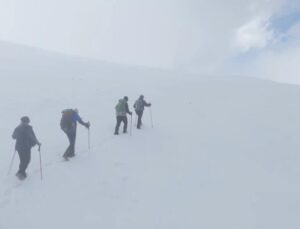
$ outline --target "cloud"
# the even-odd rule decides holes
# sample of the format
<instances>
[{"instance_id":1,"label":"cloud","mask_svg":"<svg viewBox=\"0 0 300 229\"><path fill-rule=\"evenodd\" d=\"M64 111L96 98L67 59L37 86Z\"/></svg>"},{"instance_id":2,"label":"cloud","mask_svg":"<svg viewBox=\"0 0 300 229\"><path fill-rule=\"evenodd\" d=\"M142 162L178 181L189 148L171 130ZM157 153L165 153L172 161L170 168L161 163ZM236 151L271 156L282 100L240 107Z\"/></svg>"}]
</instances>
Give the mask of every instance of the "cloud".
<instances>
[{"instance_id":1,"label":"cloud","mask_svg":"<svg viewBox=\"0 0 300 229\"><path fill-rule=\"evenodd\" d=\"M251 65L254 70L253 74L257 76L273 80L283 82L300 84L299 70L300 50L300 23L297 23L285 34L289 42L284 41L259 53L252 58ZM245 68L243 72L249 72L249 69Z\"/></svg>"},{"instance_id":2,"label":"cloud","mask_svg":"<svg viewBox=\"0 0 300 229\"><path fill-rule=\"evenodd\" d=\"M0 39L27 44L61 52L128 64L134 64L213 74L253 74L262 75L270 71L263 70L263 64L268 65L282 56L289 56L288 52L293 52L298 46L297 40L299 35L295 26L298 19L297 8L299 4L297 0L229 0L225 1L213 0L114 0L110 1L100 0L46 0L42 1L32 0L25 1L21 0L0 0ZM290 16L292 12L294 16Z\"/></svg>"},{"instance_id":3,"label":"cloud","mask_svg":"<svg viewBox=\"0 0 300 229\"><path fill-rule=\"evenodd\" d=\"M259 30L260 35L255 37L256 38L247 42L242 47L243 53L238 53L235 58L235 63L231 69L238 74L249 75L260 77L277 81L300 84L300 77L298 76L300 55L300 4L293 1L286 1L280 10L274 12L265 20L261 23L256 23L260 25L260 29L254 26L257 29L249 30L255 33L250 33L251 35L255 34ZM234 67L235 65L239 67Z\"/></svg>"},{"instance_id":4,"label":"cloud","mask_svg":"<svg viewBox=\"0 0 300 229\"><path fill-rule=\"evenodd\" d=\"M238 47L242 52L246 52L250 50L252 48L257 48L261 49L266 47L269 44L275 42L274 32L270 29L269 20L269 18L263 19L265 18L256 18L239 28L236 33L236 44Z\"/></svg>"}]
</instances>

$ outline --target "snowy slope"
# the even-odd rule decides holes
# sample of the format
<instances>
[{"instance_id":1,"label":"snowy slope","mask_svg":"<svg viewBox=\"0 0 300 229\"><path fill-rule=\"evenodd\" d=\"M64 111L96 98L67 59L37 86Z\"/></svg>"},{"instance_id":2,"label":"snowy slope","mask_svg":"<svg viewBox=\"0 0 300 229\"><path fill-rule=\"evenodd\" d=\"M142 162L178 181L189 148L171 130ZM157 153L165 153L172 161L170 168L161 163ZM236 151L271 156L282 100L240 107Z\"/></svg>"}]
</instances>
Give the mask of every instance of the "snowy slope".
<instances>
[{"instance_id":1,"label":"snowy slope","mask_svg":"<svg viewBox=\"0 0 300 229\"><path fill-rule=\"evenodd\" d=\"M300 198L300 161L298 136L300 131L300 109L298 105L300 90L298 86L278 84L255 79L230 77L222 78L204 77L103 63L64 56L35 49L0 43L0 117L2 121L0 132L1 143L0 150L0 229L106 228L113 229L183 229L220 229L300 228ZM44 181L39 180L38 154L35 148L32 152L32 162L28 168L29 178L23 182L18 181L13 175L17 168L18 160L14 163L13 174L6 176L13 149L12 132L23 114L29 115L38 138L42 143ZM143 130L133 129L133 134L114 136L113 131L115 123L114 106L120 97L127 95L131 109L134 101L142 92L152 104L154 127L151 129L149 111L145 110ZM59 128L60 110L71 107L79 108L81 116L92 123L91 136L92 145L90 153L87 148L87 131L82 127L78 128L77 156L69 162L63 162L61 156L67 145L67 139Z\"/></svg>"}]
</instances>

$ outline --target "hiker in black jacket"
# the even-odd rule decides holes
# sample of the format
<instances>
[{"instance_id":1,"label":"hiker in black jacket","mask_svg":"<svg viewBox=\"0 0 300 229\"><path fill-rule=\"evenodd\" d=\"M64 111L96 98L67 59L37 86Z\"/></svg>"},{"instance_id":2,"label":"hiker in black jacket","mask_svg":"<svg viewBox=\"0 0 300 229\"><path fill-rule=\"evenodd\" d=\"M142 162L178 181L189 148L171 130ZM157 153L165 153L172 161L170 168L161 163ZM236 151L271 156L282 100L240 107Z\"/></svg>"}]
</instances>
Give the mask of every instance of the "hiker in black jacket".
<instances>
[{"instance_id":1,"label":"hiker in black jacket","mask_svg":"<svg viewBox=\"0 0 300 229\"><path fill-rule=\"evenodd\" d=\"M137 125L137 129L140 129L142 124L142 118L145 105L146 107L150 107L151 105L151 103L147 103L144 99L144 96L142 95L140 95L139 100L138 98L134 104L134 108L136 113L138 117Z\"/></svg>"},{"instance_id":2,"label":"hiker in black jacket","mask_svg":"<svg viewBox=\"0 0 300 229\"><path fill-rule=\"evenodd\" d=\"M36 145L41 146L41 143L38 141L32 128L33 127L28 124L30 123L30 119L26 116L25 116L21 118L21 122L19 126L15 128L14 132L13 133L12 138L16 140L15 149L18 153L20 160L19 170L18 171L16 175L19 179L24 179L27 177L26 170L30 162L31 158L31 148L35 146Z\"/></svg>"}]
</instances>

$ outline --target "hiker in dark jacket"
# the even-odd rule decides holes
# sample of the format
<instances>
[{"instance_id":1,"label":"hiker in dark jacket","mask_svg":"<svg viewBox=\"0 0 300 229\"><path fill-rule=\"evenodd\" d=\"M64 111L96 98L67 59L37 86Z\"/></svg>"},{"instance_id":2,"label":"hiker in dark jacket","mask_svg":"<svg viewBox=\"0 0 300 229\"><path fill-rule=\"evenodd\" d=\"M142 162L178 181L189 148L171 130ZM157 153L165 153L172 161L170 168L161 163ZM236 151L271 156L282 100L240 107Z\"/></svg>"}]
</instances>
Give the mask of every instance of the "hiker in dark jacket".
<instances>
[{"instance_id":1,"label":"hiker in dark jacket","mask_svg":"<svg viewBox=\"0 0 300 229\"><path fill-rule=\"evenodd\" d=\"M123 133L127 133L127 126L128 122L127 117L127 113L131 115L132 115L132 112L129 111L128 102L128 98L126 95L122 100L121 98L115 108L116 112L117 125L116 123L116 125L114 134L117 135L119 134L119 128L122 121L124 124L123 129Z\"/></svg>"},{"instance_id":2,"label":"hiker in dark jacket","mask_svg":"<svg viewBox=\"0 0 300 229\"><path fill-rule=\"evenodd\" d=\"M60 124L61 128L67 136L69 140L69 144L70 143L63 156L67 161L68 159L68 158L76 156L75 155L75 148L76 136L77 122L89 129L91 123L82 121L82 120L77 109L67 109L62 111L62 116Z\"/></svg>"},{"instance_id":3,"label":"hiker in dark jacket","mask_svg":"<svg viewBox=\"0 0 300 229\"><path fill-rule=\"evenodd\" d=\"M134 108L136 113L138 117L137 125L137 129L140 129L142 124L142 118L145 105L146 107L150 107L151 105L151 103L147 103L144 99L144 96L142 95L140 95L139 100L138 98L134 104Z\"/></svg>"},{"instance_id":4,"label":"hiker in dark jacket","mask_svg":"<svg viewBox=\"0 0 300 229\"><path fill-rule=\"evenodd\" d=\"M30 121L30 119L26 116L25 116L21 118L21 123L15 129L13 133L12 138L16 140L15 149L18 153L20 160L19 169L16 175L21 180L26 178L27 177L26 170L30 162L31 158L31 148L35 146L36 145L41 146L41 144L37 139L33 130L32 126L29 125Z\"/></svg>"}]
</instances>

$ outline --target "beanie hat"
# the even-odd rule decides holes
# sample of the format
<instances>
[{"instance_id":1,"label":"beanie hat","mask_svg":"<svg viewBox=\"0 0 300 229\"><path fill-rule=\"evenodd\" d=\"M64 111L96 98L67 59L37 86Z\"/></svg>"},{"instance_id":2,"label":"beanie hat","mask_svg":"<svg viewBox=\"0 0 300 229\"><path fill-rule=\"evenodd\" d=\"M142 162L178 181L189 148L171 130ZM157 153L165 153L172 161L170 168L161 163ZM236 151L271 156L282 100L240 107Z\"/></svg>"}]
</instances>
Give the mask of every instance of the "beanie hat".
<instances>
[{"instance_id":1,"label":"beanie hat","mask_svg":"<svg viewBox=\"0 0 300 229\"><path fill-rule=\"evenodd\" d=\"M25 116L21 117L21 122L24 123L29 123L30 121L29 117L28 116Z\"/></svg>"}]
</instances>

